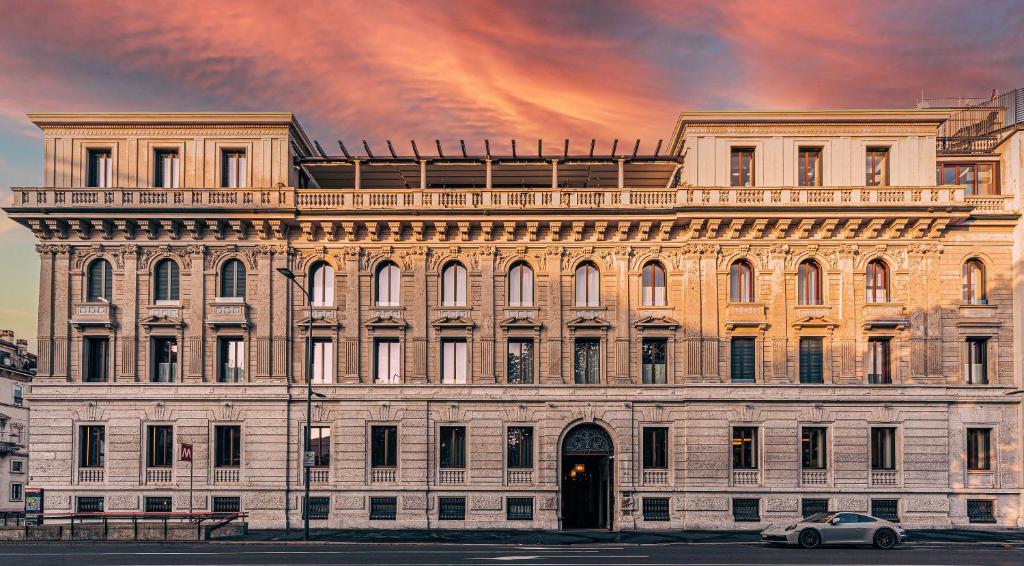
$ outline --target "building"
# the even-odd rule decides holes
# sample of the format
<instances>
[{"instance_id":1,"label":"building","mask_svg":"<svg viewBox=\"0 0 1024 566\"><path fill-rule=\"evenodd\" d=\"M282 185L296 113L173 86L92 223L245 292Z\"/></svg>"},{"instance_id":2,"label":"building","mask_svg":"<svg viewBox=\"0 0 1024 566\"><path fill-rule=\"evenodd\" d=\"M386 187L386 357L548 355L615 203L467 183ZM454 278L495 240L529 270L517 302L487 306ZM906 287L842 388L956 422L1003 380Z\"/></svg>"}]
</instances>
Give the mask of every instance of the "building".
<instances>
[{"instance_id":1,"label":"building","mask_svg":"<svg viewBox=\"0 0 1024 566\"><path fill-rule=\"evenodd\" d=\"M1022 526L1021 497L1021 299L1019 288L1022 138L1016 114L995 100L978 107L850 111L682 113L666 149L643 154L632 143L595 153L593 144L457 151L417 148L328 156L290 114L30 114L45 135L43 186L15 189L8 215L37 234L40 258L39 374L33 390L32 485L46 489L46 510L245 510L253 527L295 527L301 522L304 426L312 420L311 517L315 528L751 528L827 508L867 511L917 527ZM179 443L194 445L193 466L176 461ZM307 374L318 392L310 416L304 408ZM278 272L292 269L310 298Z\"/></svg>"},{"instance_id":2,"label":"building","mask_svg":"<svg viewBox=\"0 0 1024 566\"><path fill-rule=\"evenodd\" d=\"M24 512L24 490L27 483L29 461L28 444L29 408L26 399L35 370L35 356L27 351L28 340L14 338L14 333L9 330L0 330L0 515Z\"/></svg>"}]
</instances>

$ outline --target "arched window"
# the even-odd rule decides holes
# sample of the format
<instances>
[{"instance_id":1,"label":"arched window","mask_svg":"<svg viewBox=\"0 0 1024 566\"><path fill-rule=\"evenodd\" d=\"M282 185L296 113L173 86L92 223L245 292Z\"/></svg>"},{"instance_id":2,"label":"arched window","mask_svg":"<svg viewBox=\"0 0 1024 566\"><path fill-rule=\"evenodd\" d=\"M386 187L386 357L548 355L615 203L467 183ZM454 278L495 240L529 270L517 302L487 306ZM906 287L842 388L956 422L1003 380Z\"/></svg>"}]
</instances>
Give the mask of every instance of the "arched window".
<instances>
[{"instance_id":1,"label":"arched window","mask_svg":"<svg viewBox=\"0 0 1024 566\"><path fill-rule=\"evenodd\" d=\"M885 262L879 259L876 259L869 262L866 269L866 301L876 303L889 302L889 273L888 268Z\"/></svg>"},{"instance_id":2,"label":"arched window","mask_svg":"<svg viewBox=\"0 0 1024 566\"><path fill-rule=\"evenodd\" d=\"M754 279L752 265L746 260L742 259L734 262L730 268L730 302L754 302Z\"/></svg>"},{"instance_id":3,"label":"arched window","mask_svg":"<svg viewBox=\"0 0 1024 566\"><path fill-rule=\"evenodd\" d=\"M112 301L112 271L110 263L104 259L97 259L91 263L88 270L87 283L87 302L103 301L108 303Z\"/></svg>"},{"instance_id":4,"label":"arched window","mask_svg":"<svg viewBox=\"0 0 1024 566\"><path fill-rule=\"evenodd\" d=\"M821 281L821 270L819 264L813 260L805 260L799 265L798 272L798 304L803 305L819 305L823 304Z\"/></svg>"},{"instance_id":5,"label":"arched window","mask_svg":"<svg viewBox=\"0 0 1024 566\"><path fill-rule=\"evenodd\" d=\"M983 263L977 258L973 258L964 263L963 269L963 299L966 304L987 304L985 273L985 268Z\"/></svg>"},{"instance_id":6,"label":"arched window","mask_svg":"<svg viewBox=\"0 0 1024 566\"><path fill-rule=\"evenodd\" d=\"M389 307L396 307L400 305L400 271L396 264L392 262L384 262L376 269L375 302L376 306Z\"/></svg>"},{"instance_id":7,"label":"arched window","mask_svg":"<svg viewBox=\"0 0 1024 566\"><path fill-rule=\"evenodd\" d=\"M641 302L643 306L664 306L667 304L666 299L666 273L663 267L658 263L653 261L648 263L643 267L642 274L642 291Z\"/></svg>"},{"instance_id":8,"label":"arched window","mask_svg":"<svg viewBox=\"0 0 1024 566\"><path fill-rule=\"evenodd\" d=\"M155 273L154 293L156 302L175 302L179 300L179 268L177 263L170 259L162 259L156 264Z\"/></svg>"},{"instance_id":9,"label":"arched window","mask_svg":"<svg viewBox=\"0 0 1024 566\"><path fill-rule=\"evenodd\" d=\"M509 306L522 307L533 306L534 302L534 276L533 271L527 263L523 262L516 262L509 271L508 291L509 295L508 302Z\"/></svg>"},{"instance_id":10,"label":"arched window","mask_svg":"<svg viewBox=\"0 0 1024 566\"><path fill-rule=\"evenodd\" d=\"M221 273L221 279L220 296L226 298L244 298L246 285L246 270L243 263L238 259L230 259L222 266Z\"/></svg>"},{"instance_id":11,"label":"arched window","mask_svg":"<svg viewBox=\"0 0 1024 566\"><path fill-rule=\"evenodd\" d=\"M464 266L456 262L452 262L445 267L442 273L442 306L466 306L467 296L467 273Z\"/></svg>"},{"instance_id":12,"label":"arched window","mask_svg":"<svg viewBox=\"0 0 1024 566\"><path fill-rule=\"evenodd\" d=\"M600 305L599 291L599 273L597 268L593 263L587 262L582 264L576 269L575 276L575 306L587 307Z\"/></svg>"},{"instance_id":13,"label":"arched window","mask_svg":"<svg viewBox=\"0 0 1024 566\"><path fill-rule=\"evenodd\" d=\"M324 262L314 264L310 271L310 278L312 282L310 290L312 298L312 305L322 307L333 306L334 302L334 282L335 280L333 267L329 264Z\"/></svg>"}]
</instances>

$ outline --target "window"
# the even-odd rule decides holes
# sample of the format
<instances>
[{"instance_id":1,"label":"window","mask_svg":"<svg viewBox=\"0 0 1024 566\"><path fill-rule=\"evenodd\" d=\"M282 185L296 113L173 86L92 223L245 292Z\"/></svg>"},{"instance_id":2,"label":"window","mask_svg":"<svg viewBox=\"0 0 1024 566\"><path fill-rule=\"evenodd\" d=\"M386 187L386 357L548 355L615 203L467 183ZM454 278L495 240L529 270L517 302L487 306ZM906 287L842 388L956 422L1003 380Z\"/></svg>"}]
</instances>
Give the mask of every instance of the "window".
<instances>
[{"instance_id":1,"label":"window","mask_svg":"<svg viewBox=\"0 0 1024 566\"><path fill-rule=\"evenodd\" d=\"M370 497L370 503L369 520L396 520L397 512L397 497Z\"/></svg>"},{"instance_id":2,"label":"window","mask_svg":"<svg viewBox=\"0 0 1024 566\"><path fill-rule=\"evenodd\" d=\"M466 432L465 427L459 426L444 426L439 428L439 468L453 468L460 469L466 467Z\"/></svg>"},{"instance_id":3,"label":"window","mask_svg":"<svg viewBox=\"0 0 1024 566\"><path fill-rule=\"evenodd\" d=\"M309 498L308 517L311 520L325 520L329 518L330 502L330 497L324 496L314 496ZM305 497L302 505L305 507Z\"/></svg>"},{"instance_id":4,"label":"window","mask_svg":"<svg viewBox=\"0 0 1024 566\"><path fill-rule=\"evenodd\" d=\"M667 303L666 294L666 273L663 267L659 264L655 262L649 262L643 267L642 274L642 293L641 302L643 306L665 306Z\"/></svg>"},{"instance_id":5,"label":"window","mask_svg":"<svg viewBox=\"0 0 1024 566\"><path fill-rule=\"evenodd\" d=\"M885 147L868 147L866 150L866 186L887 186L889 183L889 149Z\"/></svg>"},{"instance_id":6,"label":"window","mask_svg":"<svg viewBox=\"0 0 1024 566\"><path fill-rule=\"evenodd\" d=\"M442 306L466 306L467 302L467 273L465 267L455 261L447 265L442 272Z\"/></svg>"},{"instance_id":7,"label":"window","mask_svg":"<svg viewBox=\"0 0 1024 566\"><path fill-rule=\"evenodd\" d=\"M754 148L731 148L730 173L730 185L734 187L750 187L754 186Z\"/></svg>"},{"instance_id":8,"label":"window","mask_svg":"<svg viewBox=\"0 0 1024 566\"><path fill-rule=\"evenodd\" d=\"M227 188L241 188L247 186L247 160L245 150L232 149L222 151L222 173L221 186Z\"/></svg>"},{"instance_id":9,"label":"window","mask_svg":"<svg viewBox=\"0 0 1024 566\"><path fill-rule=\"evenodd\" d=\"M817 262L813 260L805 260L799 265L798 272L798 304L803 305L819 305L823 304L821 274L821 269Z\"/></svg>"},{"instance_id":10,"label":"window","mask_svg":"<svg viewBox=\"0 0 1024 566\"><path fill-rule=\"evenodd\" d=\"M642 382L645 384L667 384L667 364L666 360L667 344L667 340L663 339L644 339L642 342Z\"/></svg>"},{"instance_id":11,"label":"window","mask_svg":"<svg viewBox=\"0 0 1024 566\"><path fill-rule=\"evenodd\" d=\"M599 273L595 265L586 261L578 267L575 272L575 306L580 307L592 307L600 305L599 288Z\"/></svg>"},{"instance_id":12,"label":"window","mask_svg":"<svg viewBox=\"0 0 1024 566\"><path fill-rule=\"evenodd\" d=\"M732 432L732 465L734 470L754 470L758 469L758 431L756 427L733 427Z\"/></svg>"},{"instance_id":13,"label":"window","mask_svg":"<svg viewBox=\"0 0 1024 566\"><path fill-rule=\"evenodd\" d=\"M447 339L442 341L442 383L447 384L465 384L467 380L467 342L462 339Z\"/></svg>"},{"instance_id":14,"label":"window","mask_svg":"<svg viewBox=\"0 0 1024 566\"><path fill-rule=\"evenodd\" d=\"M400 271L396 264L389 262L384 262L376 269L375 305L379 307L395 307L400 305Z\"/></svg>"},{"instance_id":15,"label":"window","mask_svg":"<svg viewBox=\"0 0 1024 566\"><path fill-rule=\"evenodd\" d=\"M801 440L802 468L812 470L822 470L827 469L827 456L826 439L827 429L823 427L804 427L801 431Z\"/></svg>"},{"instance_id":16,"label":"window","mask_svg":"<svg viewBox=\"0 0 1024 566\"><path fill-rule=\"evenodd\" d=\"M310 277L312 281L312 305L315 307L326 307L333 306L334 302L334 270L332 266L323 262L314 265L310 271Z\"/></svg>"},{"instance_id":17,"label":"window","mask_svg":"<svg viewBox=\"0 0 1024 566\"><path fill-rule=\"evenodd\" d=\"M534 365L533 340L529 339L510 339L508 343L507 372L507 382L510 384L533 384Z\"/></svg>"},{"instance_id":18,"label":"window","mask_svg":"<svg viewBox=\"0 0 1024 566\"><path fill-rule=\"evenodd\" d=\"M963 301L967 304L987 304L985 267L981 261L975 258L965 262L963 269Z\"/></svg>"},{"instance_id":19,"label":"window","mask_svg":"<svg viewBox=\"0 0 1024 566\"><path fill-rule=\"evenodd\" d=\"M240 466L241 452L241 429L239 425L219 425L214 427L215 435L214 462L215 467L220 468L236 468Z\"/></svg>"},{"instance_id":20,"label":"window","mask_svg":"<svg viewBox=\"0 0 1024 566\"><path fill-rule=\"evenodd\" d=\"M439 497L438 500L439 511L438 520L465 520L465 497Z\"/></svg>"},{"instance_id":21,"label":"window","mask_svg":"<svg viewBox=\"0 0 1024 566\"><path fill-rule=\"evenodd\" d=\"M533 427L523 426L509 427L507 433L507 468L533 468Z\"/></svg>"},{"instance_id":22,"label":"window","mask_svg":"<svg viewBox=\"0 0 1024 566\"><path fill-rule=\"evenodd\" d=\"M668 427L643 427L643 469L668 469Z\"/></svg>"},{"instance_id":23,"label":"window","mask_svg":"<svg viewBox=\"0 0 1024 566\"><path fill-rule=\"evenodd\" d=\"M734 382L754 382L756 379L756 357L755 353L756 339L752 337L735 337L731 339L730 346L731 380Z\"/></svg>"},{"instance_id":24,"label":"window","mask_svg":"<svg viewBox=\"0 0 1024 566\"><path fill-rule=\"evenodd\" d=\"M10 464L10 472L19 474L24 472L24 460L12 460Z\"/></svg>"},{"instance_id":25,"label":"window","mask_svg":"<svg viewBox=\"0 0 1024 566\"><path fill-rule=\"evenodd\" d=\"M14 502L18 502L23 500L23 484L19 483L10 483L10 501Z\"/></svg>"},{"instance_id":26,"label":"window","mask_svg":"<svg viewBox=\"0 0 1024 566\"><path fill-rule=\"evenodd\" d=\"M822 498L801 499L801 512L804 519L819 513L827 513L829 508L829 500Z\"/></svg>"},{"instance_id":27,"label":"window","mask_svg":"<svg viewBox=\"0 0 1024 566\"><path fill-rule=\"evenodd\" d=\"M147 513L170 513L172 510L172 498L164 496L158 497L148 496L144 498L144 511Z\"/></svg>"},{"instance_id":28,"label":"window","mask_svg":"<svg viewBox=\"0 0 1024 566\"><path fill-rule=\"evenodd\" d=\"M310 367L312 379L312 383L319 384L333 383L335 374L334 369L334 342L329 338L314 338L312 345L312 358Z\"/></svg>"},{"instance_id":29,"label":"window","mask_svg":"<svg viewBox=\"0 0 1024 566\"><path fill-rule=\"evenodd\" d=\"M382 467L397 467L398 448L397 431L397 426L373 426L371 429L371 467L377 468Z\"/></svg>"},{"instance_id":30,"label":"window","mask_svg":"<svg viewBox=\"0 0 1024 566\"><path fill-rule=\"evenodd\" d=\"M100 337L88 336L83 339L83 382L105 382L109 380L108 366L109 354L109 337Z\"/></svg>"},{"instance_id":31,"label":"window","mask_svg":"<svg viewBox=\"0 0 1024 566\"><path fill-rule=\"evenodd\" d=\"M991 450L991 429L983 428L969 428L967 431L967 466L969 471L992 471Z\"/></svg>"},{"instance_id":32,"label":"window","mask_svg":"<svg viewBox=\"0 0 1024 566\"><path fill-rule=\"evenodd\" d=\"M154 163L153 186L160 188L179 188L179 157L178 150L174 149L162 149L156 151L154 155Z\"/></svg>"},{"instance_id":33,"label":"window","mask_svg":"<svg viewBox=\"0 0 1024 566\"><path fill-rule=\"evenodd\" d=\"M887 266L883 260L875 259L867 264L866 273L866 301L870 303L883 303L889 301L889 276Z\"/></svg>"},{"instance_id":34,"label":"window","mask_svg":"<svg viewBox=\"0 0 1024 566\"><path fill-rule=\"evenodd\" d=\"M167 467L173 466L174 448L173 427L169 425L151 425L147 427L147 439L146 464L148 468Z\"/></svg>"},{"instance_id":35,"label":"window","mask_svg":"<svg viewBox=\"0 0 1024 566\"><path fill-rule=\"evenodd\" d=\"M733 518L735 522L760 522L759 509L759 499L745 499L733 499L733 503L732 508Z\"/></svg>"},{"instance_id":36,"label":"window","mask_svg":"<svg viewBox=\"0 0 1024 566\"><path fill-rule=\"evenodd\" d=\"M104 302L108 303L112 302L112 271L110 263L104 259L97 259L90 264L88 269L87 286L87 295L86 300L89 302Z\"/></svg>"},{"instance_id":37,"label":"window","mask_svg":"<svg viewBox=\"0 0 1024 566\"><path fill-rule=\"evenodd\" d=\"M669 508L670 498L656 497L644 497L642 500L642 511L644 521L670 521Z\"/></svg>"},{"instance_id":38,"label":"window","mask_svg":"<svg viewBox=\"0 0 1024 566\"><path fill-rule=\"evenodd\" d=\"M104 467L105 459L105 427L101 425L81 425L79 428L79 468L100 468Z\"/></svg>"},{"instance_id":39,"label":"window","mask_svg":"<svg viewBox=\"0 0 1024 566\"><path fill-rule=\"evenodd\" d=\"M891 339L887 338L870 338L868 341L868 384L892 384L891 365Z\"/></svg>"},{"instance_id":40,"label":"window","mask_svg":"<svg viewBox=\"0 0 1024 566\"><path fill-rule=\"evenodd\" d=\"M595 384L600 383L600 341L597 339L576 339L574 345L574 376L576 384Z\"/></svg>"},{"instance_id":41,"label":"window","mask_svg":"<svg viewBox=\"0 0 1024 566\"><path fill-rule=\"evenodd\" d=\"M245 350L243 338L234 337L229 338L221 338L218 340L219 346L219 354L220 363L219 365L218 382L227 383L239 383L244 381L245 373Z\"/></svg>"},{"instance_id":42,"label":"window","mask_svg":"<svg viewBox=\"0 0 1024 566\"><path fill-rule=\"evenodd\" d=\"M310 437L310 444L309 451L313 452L314 456L313 467L330 467L331 443L331 428L328 426L314 426L309 429Z\"/></svg>"},{"instance_id":43,"label":"window","mask_svg":"<svg viewBox=\"0 0 1024 566\"><path fill-rule=\"evenodd\" d=\"M178 346L176 337L155 337L152 341L153 360L152 367L152 382L167 383L176 381L177 377Z\"/></svg>"},{"instance_id":44,"label":"window","mask_svg":"<svg viewBox=\"0 0 1024 566\"><path fill-rule=\"evenodd\" d=\"M876 427L871 429L871 466L872 470L896 470L896 429L891 427Z\"/></svg>"},{"instance_id":45,"label":"window","mask_svg":"<svg viewBox=\"0 0 1024 566\"><path fill-rule=\"evenodd\" d=\"M14 405L19 406L23 406L23 386L19 383L15 383L13 386L13 390L12 392L13 398L12 400Z\"/></svg>"},{"instance_id":46,"label":"window","mask_svg":"<svg viewBox=\"0 0 1024 566\"><path fill-rule=\"evenodd\" d=\"M815 147L800 147L798 159L798 186L822 186L822 149Z\"/></svg>"},{"instance_id":47,"label":"window","mask_svg":"<svg viewBox=\"0 0 1024 566\"><path fill-rule=\"evenodd\" d=\"M970 523L997 523L994 514L994 501L990 500L969 499L967 502L967 512Z\"/></svg>"},{"instance_id":48,"label":"window","mask_svg":"<svg viewBox=\"0 0 1024 566\"><path fill-rule=\"evenodd\" d=\"M533 520L533 497L506 497L506 519L510 521L515 520Z\"/></svg>"},{"instance_id":49,"label":"window","mask_svg":"<svg viewBox=\"0 0 1024 566\"><path fill-rule=\"evenodd\" d=\"M179 268L177 263L170 259L163 259L158 262L155 269L154 280L154 292L155 300L158 304L162 302L175 302L179 301Z\"/></svg>"},{"instance_id":50,"label":"window","mask_svg":"<svg viewBox=\"0 0 1024 566\"><path fill-rule=\"evenodd\" d=\"M534 305L534 277L533 270L524 262L516 262L509 271L509 279L508 284L509 294L508 305L514 307L526 307Z\"/></svg>"},{"instance_id":51,"label":"window","mask_svg":"<svg viewBox=\"0 0 1024 566\"><path fill-rule=\"evenodd\" d=\"M898 509L898 499L873 499L871 502L871 515L878 518L892 522L899 522Z\"/></svg>"},{"instance_id":52,"label":"window","mask_svg":"<svg viewBox=\"0 0 1024 566\"><path fill-rule=\"evenodd\" d=\"M823 339L820 337L801 337L799 344L799 377L800 383L820 384L824 382L823 377Z\"/></svg>"},{"instance_id":53,"label":"window","mask_svg":"<svg viewBox=\"0 0 1024 566\"><path fill-rule=\"evenodd\" d=\"M730 270L730 302L754 302L754 289L753 270L750 263L746 260L738 260L731 265Z\"/></svg>"},{"instance_id":54,"label":"window","mask_svg":"<svg viewBox=\"0 0 1024 566\"><path fill-rule=\"evenodd\" d=\"M964 372L967 384L983 385L988 383L988 370L987 366L988 348L988 339L983 337L972 337L966 339L965 365Z\"/></svg>"},{"instance_id":55,"label":"window","mask_svg":"<svg viewBox=\"0 0 1024 566\"><path fill-rule=\"evenodd\" d=\"M212 499L212 511L215 513L237 513L241 511L240 498L236 496L214 496Z\"/></svg>"},{"instance_id":56,"label":"window","mask_svg":"<svg viewBox=\"0 0 1024 566\"><path fill-rule=\"evenodd\" d=\"M965 195L1000 195L1000 189L998 179L998 163L987 162L989 163L943 163L937 165L937 185L966 185Z\"/></svg>"},{"instance_id":57,"label":"window","mask_svg":"<svg viewBox=\"0 0 1024 566\"><path fill-rule=\"evenodd\" d=\"M101 495L100 497L91 496L89 497L76 497L76 512L81 513L102 513L104 508L104 499Z\"/></svg>"},{"instance_id":58,"label":"window","mask_svg":"<svg viewBox=\"0 0 1024 566\"><path fill-rule=\"evenodd\" d=\"M397 384L401 382L401 368L400 343L398 339L377 339L375 342L375 359L376 363L375 378L375 383L386 384Z\"/></svg>"},{"instance_id":59,"label":"window","mask_svg":"<svg viewBox=\"0 0 1024 566\"><path fill-rule=\"evenodd\" d=\"M226 298L244 298L246 291L246 270L243 263L237 259L231 259L224 264L221 270L221 283L220 296Z\"/></svg>"},{"instance_id":60,"label":"window","mask_svg":"<svg viewBox=\"0 0 1024 566\"><path fill-rule=\"evenodd\" d=\"M88 162L87 181L88 187L111 188L113 184L112 154L110 149L94 149L88 151Z\"/></svg>"}]
</instances>

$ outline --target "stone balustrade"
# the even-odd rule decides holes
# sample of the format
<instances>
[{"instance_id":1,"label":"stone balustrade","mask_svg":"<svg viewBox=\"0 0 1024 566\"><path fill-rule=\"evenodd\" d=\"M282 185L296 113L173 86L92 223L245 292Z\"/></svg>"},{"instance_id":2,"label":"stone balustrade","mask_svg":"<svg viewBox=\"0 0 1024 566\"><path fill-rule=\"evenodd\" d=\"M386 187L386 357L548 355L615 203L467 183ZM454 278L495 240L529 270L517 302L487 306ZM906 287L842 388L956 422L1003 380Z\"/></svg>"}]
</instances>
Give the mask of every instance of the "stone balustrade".
<instances>
[{"instance_id":1,"label":"stone balustrade","mask_svg":"<svg viewBox=\"0 0 1024 566\"><path fill-rule=\"evenodd\" d=\"M871 486L890 487L894 487L898 485L899 481L899 472L895 470L871 470Z\"/></svg>"},{"instance_id":2,"label":"stone balustrade","mask_svg":"<svg viewBox=\"0 0 1024 566\"><path fill-rule=\"evenodd\" d=\"M801 485L807 485L820 486L828 484L829 475L828 470L804 469L801 474Z\"/></svg>"},{"instance_id":3,"label":"stone balustrade","mask_svg":"<svg viewBox=\"0 0 1024 566\"><path fill-rule=\"evenodd\" d=\"M733 485L758 485L760 482L760 472L756 469L745 469L741 470L733 470L732 475Z\"/></svg>"},{"instance_id":4,"label":"stone balustrade","mask_svg":"<svg viewBox=\"0 0 1024 566\"><path fill-rule=\"evenodd\" d=\"M378 467L376 468L371 468L370 473L370 479L371 483L395 483L397 480L397 469L392 467Z\"/></svg>"},{"instance_id":5,"label":"stone balustrade","mask_svg":"<svg viewBox=\"0 0 1024 566\"><path fill-rule=\"evenodd\" d=\"M643 472L643 485L667 485L669 482L669 470L651 469L645 469Z\"/></svg>"},{"instance_id":6,"label":"stone balustrade","mask_svg":"<svg viewBox=\"0 0 1024 566\"><path fill-rule=\"evenodd\" d=\"M514 485L533 484L533 469L507 469L507 483L510 485Z\"/></svg>"},{"instance_id":7,"label":"stone balustrade","mask_svg":"<svg viewBox=\"0 0 1024 566\"><path fill-rule=\"evenodd\" d=\"M465 483L466 475L466 469L458 469L444 468L438 470L438 484L461 484Z\"/></svg>"},{"instance_id":8,"label":"stone balustrade","mask_svg":"<svg viewBox=\"0 0 1024 566\"><path fill-rule=\"evenodd\" d=\"M173 469L170 467L155 467L145 469L146 475L146 484L161 483L171 483L173 480Z\"/></svg>"},{"instance_id":9,"label":"stone balustrade","mask_svg":"<svg viewBox=\"0 0 1024 566\"><path fill-rule=\"evenodd\" d=\"M79 483L103 483L105 476L105 471L101 468L80 468L78 471L78 479Z\"/></svg>"},{"instance_id":10,"label":"stone balustrade","mask_svg":"<svg viewBox=\"0 0 1024 566\"><path fill-rule=\"evenodd\" d=\"M238 483L240 480L240 470L237 468L214 468L214 483Z\"/></svg>"}]
</instances>

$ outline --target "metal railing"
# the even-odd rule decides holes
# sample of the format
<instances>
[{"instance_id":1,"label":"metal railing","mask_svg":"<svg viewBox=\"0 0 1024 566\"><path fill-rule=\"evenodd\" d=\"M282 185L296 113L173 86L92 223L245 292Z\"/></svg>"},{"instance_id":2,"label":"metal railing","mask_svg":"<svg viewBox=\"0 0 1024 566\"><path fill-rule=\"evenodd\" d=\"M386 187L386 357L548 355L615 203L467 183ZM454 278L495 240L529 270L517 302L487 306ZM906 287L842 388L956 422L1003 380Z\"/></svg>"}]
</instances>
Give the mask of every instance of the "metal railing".
<instances>
[{"instance_id":1,"label":"metal railing","mask_svg":"<svg viewBox=\"0 0 1024 566\"><path fill-rule=\"evenodd\" d=\"M195 530L195 540L202 540L218 529L235 521L247 518L247 514L235 512L229 513L135 512L109 512L79 513L47 513L31 517L43 519L41 525L27 525L23 516L19 523L25 527L26 540L41 540L45 538L32 537L33 529L57 529L56 540L181 540L180 536L170 536L172 530L177 532ZM131 529L131 538L126 536L129 525ZM67 536L63 533L67 528Z\"/></svg>"}]
</instances>

